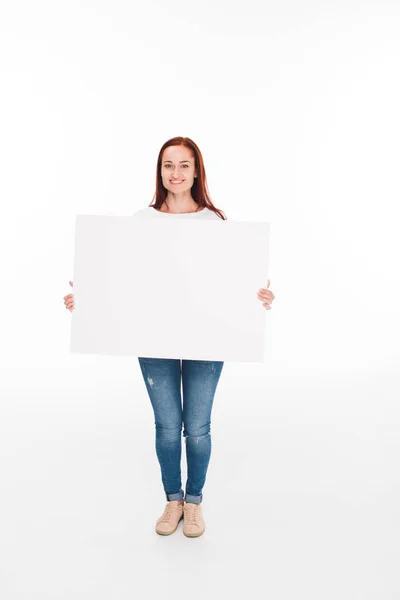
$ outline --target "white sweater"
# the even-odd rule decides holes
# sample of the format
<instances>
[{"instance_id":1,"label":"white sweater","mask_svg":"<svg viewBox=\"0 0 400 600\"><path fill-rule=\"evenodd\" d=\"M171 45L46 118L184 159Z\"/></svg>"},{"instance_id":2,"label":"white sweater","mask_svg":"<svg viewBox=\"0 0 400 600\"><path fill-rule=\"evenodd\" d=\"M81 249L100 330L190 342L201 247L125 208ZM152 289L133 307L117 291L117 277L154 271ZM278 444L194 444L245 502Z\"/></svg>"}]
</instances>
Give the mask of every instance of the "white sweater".
<instances>
[{"instance_id":1,"label":"white sweater","mask_svg":"<svg viewBox=\"0 0 400 600\"><path fill-rule=\"evenodd\" d=\"M135 212L133 216L139 217L150 218L183 218L210 219L223 221L224 220L214 212L206 207L200 211L188 213L171 213L161 212L157 210L151 206Z\"/></svg>"}]
</instances>

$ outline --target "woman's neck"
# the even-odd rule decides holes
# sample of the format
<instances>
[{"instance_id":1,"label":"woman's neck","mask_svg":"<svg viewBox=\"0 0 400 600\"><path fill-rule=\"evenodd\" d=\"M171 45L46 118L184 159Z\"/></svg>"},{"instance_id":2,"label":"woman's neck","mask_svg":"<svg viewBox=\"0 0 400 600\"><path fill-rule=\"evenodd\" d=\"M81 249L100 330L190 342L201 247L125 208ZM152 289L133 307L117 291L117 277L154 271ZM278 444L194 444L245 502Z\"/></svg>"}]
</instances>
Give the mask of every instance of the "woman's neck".
<instances>
[{"instance_id":1,"label":"woman's neck","mask_svg":"<svg viewBox=\"0 0 400 600\"><path fill-rule=\"evenodd\" d=\"M176 214L188 213L192 212L196 212L199 207L198 203L193 200L192 202L184 201L186 202L177 202L176 200L167 198L159 210L162 212L166 212Z\"/></svg>"}]
</instances>

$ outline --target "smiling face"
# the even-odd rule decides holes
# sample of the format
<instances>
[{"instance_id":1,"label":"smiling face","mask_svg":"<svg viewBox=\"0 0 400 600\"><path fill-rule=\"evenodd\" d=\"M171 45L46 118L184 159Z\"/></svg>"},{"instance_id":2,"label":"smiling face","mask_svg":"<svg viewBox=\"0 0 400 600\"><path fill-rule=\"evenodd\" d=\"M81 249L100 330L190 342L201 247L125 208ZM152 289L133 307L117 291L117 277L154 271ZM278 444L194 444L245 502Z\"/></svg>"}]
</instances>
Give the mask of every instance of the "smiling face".
<instances>
[{"instance_id":1,"label":"smiling face","mask_svg":"<svg viewBox=\"0 0 400 600\"><path fill-rule=\"evenodd\" d=\"M190 149L184 146L169 146L163 151L161 166L161 176L164 187L169 191L175 193L180 193L190 190L193 184L195 176L197 176L197 172L195 168L195 159Z\"/></svg>"}]
</instances>

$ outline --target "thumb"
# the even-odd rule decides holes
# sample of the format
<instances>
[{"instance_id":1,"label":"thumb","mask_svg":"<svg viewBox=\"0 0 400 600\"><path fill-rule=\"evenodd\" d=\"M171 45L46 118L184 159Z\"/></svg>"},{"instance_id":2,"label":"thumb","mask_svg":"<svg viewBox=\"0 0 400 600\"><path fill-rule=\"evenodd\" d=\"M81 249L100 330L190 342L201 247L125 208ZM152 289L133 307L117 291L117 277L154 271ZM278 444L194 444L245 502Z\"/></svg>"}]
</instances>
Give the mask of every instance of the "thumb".
<instances>
[{"instance_id":1,"label":"thumb","mask_svg":"<svg viewBox=\"0 0 400 600\"><path fill-rule=\"evenodd\" d=\"M267 289L269 287L270 283L270 279L268 279L267 282Z\"/></svg>"},{"instance_id":2,"label":"thumb","mask_svg":"<svg viewBox=\"0 0 400 600\"><path fill-rule=\"evenodd\" d=\"M71 281L69 281L69 283L73 288L73 282Z\"/></svg>"}]
</instances>

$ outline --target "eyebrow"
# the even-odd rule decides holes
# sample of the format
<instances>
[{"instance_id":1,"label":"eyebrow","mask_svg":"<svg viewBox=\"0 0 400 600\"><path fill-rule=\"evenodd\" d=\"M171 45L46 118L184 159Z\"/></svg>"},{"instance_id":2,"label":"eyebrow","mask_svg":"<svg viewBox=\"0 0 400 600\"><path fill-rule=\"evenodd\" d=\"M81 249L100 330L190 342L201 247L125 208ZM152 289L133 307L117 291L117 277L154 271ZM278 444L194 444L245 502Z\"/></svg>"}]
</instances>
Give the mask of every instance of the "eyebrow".
<instances>
[{"instance_id":1,"label":"eyebrow","mask_svg":"<svg viewBox=\"0 0 400 600\"><path fill-rule=\"evenodd\" d=\"M192 162L188 160L184 160L182 161L178 161L182 163L183 162L190 162L188 163ZM164 163L169 162L173 162L169 160L164 160L166 161L163 161Z\"/></svg>"}]
</instances>

